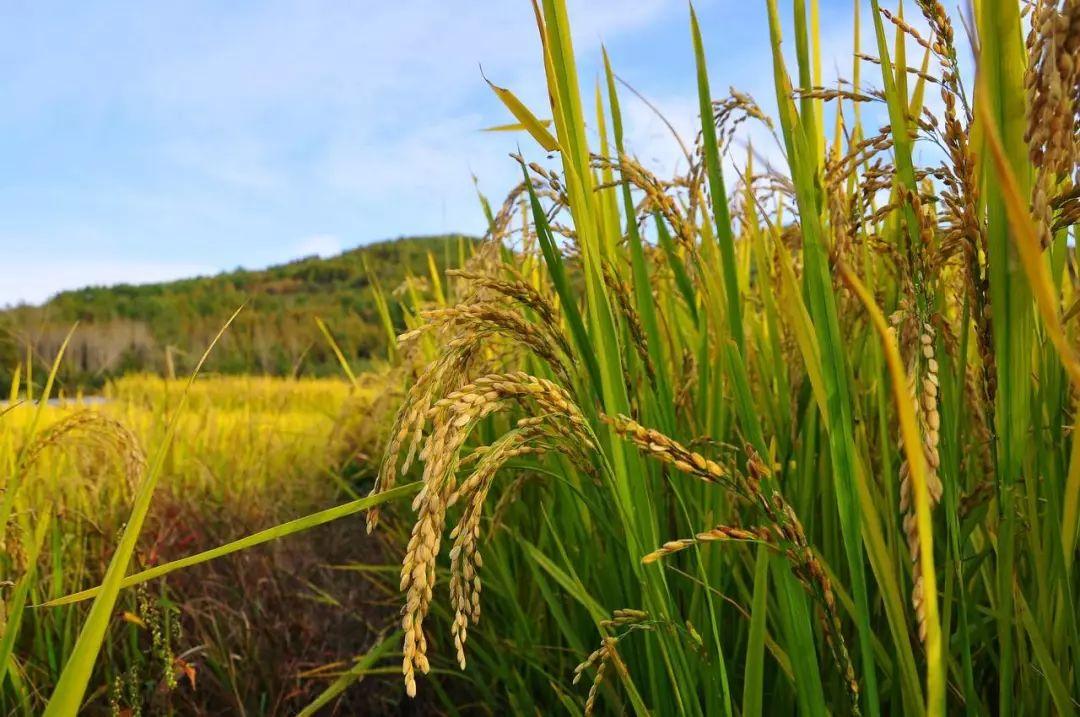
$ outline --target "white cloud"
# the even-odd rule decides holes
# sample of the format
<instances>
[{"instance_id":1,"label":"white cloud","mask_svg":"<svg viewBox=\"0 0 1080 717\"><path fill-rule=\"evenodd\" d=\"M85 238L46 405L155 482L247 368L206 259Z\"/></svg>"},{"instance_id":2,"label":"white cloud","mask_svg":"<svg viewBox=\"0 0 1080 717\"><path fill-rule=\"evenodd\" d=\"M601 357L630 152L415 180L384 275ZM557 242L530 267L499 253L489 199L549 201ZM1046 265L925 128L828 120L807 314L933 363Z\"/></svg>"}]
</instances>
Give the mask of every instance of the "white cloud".
<instances>
[{"instance_id":1,"label":"white cloud","mask_svg":"<svg viewBox=\"0 0 1080 717\"><path fill-rule=\"evenodd\" d=\"M0 93L19 132L1 133L34 150L16 159L35 169L37 183L0 173L20 191L0 193L0 231L42 237L34 245L49 257L47 272L28 261L12 270L0 289L0 302L39 301L61 288L126 281L154 281L235 266L259 266L305 254L330 254L360 242L404 234L480 230L484 223L469 174L475 174L495 205L521 176L508 154L519 142L531 160L543 155L526 136L478 132L510 117L480 78L479 63L493 80L508 87L539 114L548 114L537 31L528 2L497 0L411 0L401 3L276 0L254 4L220 4L197 11L182 3L155 4L153 12L131 13L127 4L107 1L98 7L67 10L58 21L43 9L0 10L0 55L20 58L0 80ZM601 40L616 47L620 38L636 38L622 57L664 68L665 52L689 53L686 43L664 47L636 44L666 19L687 17L686 0L568 0L583 89L588 101ZM679 149L652 112L625 94L628 147L668 177L679 160ZM678 90L693 87L693 75L673 77L671 93L654 99L691 142L696 126L696 99ZM95 246L93 261L67 259L73 247ZM88 225L92 238L79 241L66 226Z\"/></svg>"},{"instance_id":2,"label":"white cloud","mask_svg":"<svg viewBox=\"0 0 1080 717\"><path fill-rule=\"evenodd\" d=\"M357 4L330 2L271 2L209 21L185 15L172 20L186 40L174 55L158 58L140 71L138 90L158 101L164 110L209 108L214 111L190 119L200 123L231 117L264 119L266 107L298 103L288 111L302 114L313 106L328 105L343 110L365 109L365 126L429 108L445 107L484 88L477 69L480 63L507 82L529 76L541 82L543 75L535 21L527 3L486 0L447 2L443 0L411 0L405 3L365 3L361 11ZM686 8L679 0L575 0L569 3L577 52L595 50L603 36L610 38L645 26L666 10ZM430 111L409 118L418 123L431 116ZM411 101L387 103L388 97Z\"/></svg>"},{"instance_id":3,"label":"white cloud","mask_svg":"<svg viewBox=\"0 0 1080 717\"><path fill-rule=\"evenodd\" d=\"M217 273L215 268L204 264L120 260L84 260L56 258L47 261L33 262L17 260L5 266L5 279L0 284L0 305L7 306L22 302L34 304L41 303L62 290L89 286L110 285L122 283L143 284Z\"/></svg>"},{"instance_id":4,"label":"white cloud","mask_svg":"<svg viewBox=\"0 0 1080 717\"><path fill-rule=\"evenodd\" d=\"M343 247L340 237L330 234L315 234L300 239L291 249L288 259L316 255L320 257L326 257L342 253Z\"/></svg>"},{"instance_id":5,"label":"white cloud","mask_svg":"<svg viewBox=\"0 0 1080 717\"><path fill-rule=\"evenodd\" d=\"M268 190L281 187L286 183L282 169L274 167L268 147L255 137L238 133L226 137L218 136L204 137L190 136L169 141L162 146L161 154L177 168L244 190Z\"/></svg>"}]
</instances>

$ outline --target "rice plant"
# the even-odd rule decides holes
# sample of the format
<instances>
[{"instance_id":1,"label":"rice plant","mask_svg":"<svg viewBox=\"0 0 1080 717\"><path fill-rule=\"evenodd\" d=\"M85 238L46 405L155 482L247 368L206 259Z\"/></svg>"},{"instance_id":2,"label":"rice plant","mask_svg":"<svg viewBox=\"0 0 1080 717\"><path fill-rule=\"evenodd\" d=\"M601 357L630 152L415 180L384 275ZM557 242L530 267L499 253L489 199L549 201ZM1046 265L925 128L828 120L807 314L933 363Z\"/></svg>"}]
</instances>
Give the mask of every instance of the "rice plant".
<instances>
[{"instance_id":1,"label":"rice plant","mask_svg":"<svg viewBox=\"0 0 1080 717\"><path fill-rule=\"evenodd\" d=\"M855 53L850 81L822 86L817 3L795 0L789 28L775 0L766 0L777 115L769 118L747 93L715 98L706 69L707 38L690 8L688 49L695 59L700 129L683 139L689 166L676 177L660 178L626 149L618 83L610 61L593 93L581 88L565 0L533 0L550 106L530 109L507 88L492 85L528 144L517 158L523 179L496 209L481 197L489 229L452 272L400 293L405 329L389 356L397 367L371 384L400 404L388 430L371 495L150 570L128 574L133 545L192 385L175 393L148 458L121 447L136 495L134 512L100 586L53 598L43 609L94 598L94 605L54 684L47 714L73 714L82 703L121 591L182 568L366 510L366 527L400 548L400 620L303 711L313 715L364 677L399 663L404 693L448 712L691 714L1074 714L1079 707L1076 551L1080 513L1080 443L1073 434L1079 373L1074 225L1080 218L1080 193L1075 186L1080 88L1080 5L1072 0L980 0L964 18L932 0L890 10L870 0L875 47ZM8 675L20 680L12 645L47 528L16 511L20 550L1 648ZM21 476L43 443L94 423L77 413L39 434L34 415L25 441L6 448L8 475ZM738 141L745 123L759 123L777 139L784 162L774 167ZM354 387L359 383L326 326L320 325ZM375 291L384 330L394 331L386 296ZM866 9L855 2L856 49ZM116 446L130 446L123 430L106 428ZM15 491L9 482L3 506L6 527ZM964 55L974 56L974 73L962 73ZM114 389L137 397L136 383Z\"/></svg>"},{"instance_id":2,"label":"rice plant","mask_svg":"<svg viewBox=\"0 0 1080 717\"><path fill-rule=\"evenodd\" d=\"M978 71L963 78L955 20L934 0L916 2L927 32L871 2L877 48L854 61L872 66L875 79L821 87L815 5L794 4L795 69L785 66L780 12L768 1L779 137L787 167L766 166L732 140L741 121L775 123L744 93L717 101L710 90L703 37L691 8L690 26L702 120L685 174L662 180L625 152L618 88L610 64L592 108L580 87L566 8L561 0L535 3L551 107L533 112L502 87L494 90L538 147L520 156L524 181L490 219L489 235L456 279L456 305L420 313L400 346L423 366L397 415L374 494L417 465L421 480L401 571L404 683L409 696L423 689L420 675L455 660L484 699L524 712L539 708L663 714L858 713L1073 713L1078 705L1075 555L1080 462L1071 434L1077 373L1073 226L1079 27L1073 3L979 2L969 31ZM862 126L860 106L880 107L889 124L875 131ZM529 161L545 150L557 157L554 167ZM928 93L940 93L940 113L928 111ZM921 68L906 66L909 50L922 54ZM433 334L437 351L417 345Z\"/></svg>"}]
</instances>

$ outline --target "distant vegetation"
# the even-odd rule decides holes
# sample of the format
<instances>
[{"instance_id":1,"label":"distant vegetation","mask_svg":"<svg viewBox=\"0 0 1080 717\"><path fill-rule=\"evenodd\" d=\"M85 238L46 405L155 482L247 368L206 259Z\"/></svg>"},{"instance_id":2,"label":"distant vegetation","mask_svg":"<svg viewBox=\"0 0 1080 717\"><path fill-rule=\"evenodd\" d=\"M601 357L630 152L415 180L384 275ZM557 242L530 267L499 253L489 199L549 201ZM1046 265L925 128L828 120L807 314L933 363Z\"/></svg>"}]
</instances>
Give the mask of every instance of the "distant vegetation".
<instances>
[{"instance_id":1,"label":"distant vegetation","mask_svg":"<svg viewBox=\"0 0 1080 717\"><path fill-rule=\"evenodd\" d=\"M448 259L453 263L471 240L457 235L397 239L360 247L329 258L309 257L261 270L237 270L209 276L162 283L86 288L62 292L40 307L22 306L0 312L0 390L6 392L16 365L25 360L28 343L37 357L53 357L73 323L81 322L67 353L60 380L65 389L96 388L110 378L133 371L183 375L191 369L198 355L235 309L246 302L247 307L223 339L206 368L211 372L322 376L340 373L337 361L314 319L321 318L330 328L346 356L359 367L386 355L389 334L380 320L372 288L374 282L387 294L392 320L400 328L401 315L390 295L411 277L422 284L428 282L432 261L441 273Z\"/></svg>"}]
</instances>

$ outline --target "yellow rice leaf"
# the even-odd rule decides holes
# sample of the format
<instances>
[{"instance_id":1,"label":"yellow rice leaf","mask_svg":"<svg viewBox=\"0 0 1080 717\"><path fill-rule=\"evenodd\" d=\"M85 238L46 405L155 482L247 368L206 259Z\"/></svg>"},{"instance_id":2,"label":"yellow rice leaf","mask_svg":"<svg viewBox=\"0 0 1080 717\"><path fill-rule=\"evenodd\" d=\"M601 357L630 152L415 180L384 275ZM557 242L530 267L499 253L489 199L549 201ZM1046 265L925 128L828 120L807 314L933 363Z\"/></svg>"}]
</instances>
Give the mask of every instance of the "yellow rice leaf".
<instances>
[{"instance_id":1,"label":"yellow rice leaf","mask_svg":"<svg viewBox=\"0 0 1080 717\"><path fill-rule=\"evenodd\" d=\"M939 694L943 688L944 674L941 631L938 614L936 576L933 560L933 547L930 496L927 481L927 467L923 445L911 399L907 392L908 382L899 351L883 314L876 304L872 294L845 264L838 263L837 268L844 281L863 303L881 339L890 376L900 424L903 447L909 464L915 505L920 553L919 568L923 581L923 591L927 625L926 643L927 657L927 695Z\"/></svg>"},{"instance_id":2,"label":"yellow rice leaf","mask_svg":"<svg viewBox=\"0 0 1080 717\"><path fill-rule=\"evenodd\" d=\"M504 132L527 131L527 127L520 122L497 125L484 128L480 131L489 132ZM552 122L550 119L538 120L538 122L546 128L551 126Z\"/></svg>"},{"instance_id":3,"label":"yellow rice leaf","mask_svg":"<svg viewBox=\"0 0 1080 717\"><path fill-rule=\"evenodd\" d=\"M546 151L551 152L557 151L559 147L557 140L547 129L544 122L539 119L509 90L498 86L485 78L489 85L503 103L510 111L523 127Z\"/></svg>"},{"instance_id":4,"label":"yellow rice leaf","mask_svg":"<svg viewBox=\"0 0 1080 717\"><path fill-rule=\"evenodd\" d=\"M803 357L806 370L816 400L823 417L828 415L827 394L821 367L820 350L809 314L803 302L799 287L799 282L795 275L790 256L782 243L776 242L776 248L781 269L779 285L781 296L778 307L790 326Z\"/></svg>"},{"instance_id":5,"label":"yellow rice leaf","mask_svg":"<svg viewBox=\"0 0 1080 717\"><path fill-rule=\"evenodd\" d=\"M1064 505L1062 511L1062 527L1061 534L1066 570L1070 570L1074 559L1074 550L1077 538L1078 515L1080 517L1080 434L1076 433L1078 426L1074 426L1070 459L1064 494Z\"/></svg>"},{"instance_id":6,"label":"yellow rice leaf","mask_svg":"<svg viewBox=\"0 0 1080 717\"><path fill-rule=\"evenodd\" d=\"M121 616L124 621L135 625L146 630L146 624L141 617L129 611L124 611Z\"/></svg>"},{"instance_id":7,"label":"yellow rice leaf","mask_svg":"<svg viewBox=\"0 0 1080 717\"><path fill-rule=\"evenodd\" d=\"M1064 367L1074 385L1080 389L1080 358L1067 340L1059 313L1054 287L1028 207L1027 201L1022 198L1017 181L1006 157L995 122L983 102L976 107L983 124L993 166L999 180L1014 243L1034 296L1048 336L1057 350Z\"/></svg>"},{"instance_id":8,"label":"yellow rice leaf","mask_svg":"<svg viewBox=\"0 0 1080 717\"><path fill-rule=\"evenodd\" d=\"M909 114L914 117L918 117L922 112L924 101L926 80L923 76L919 76L911 100L909 110ZM930 50L926 49L921 66L921 71L923 75L927 74L929 70Z\"/></svg>"}]
</instances>

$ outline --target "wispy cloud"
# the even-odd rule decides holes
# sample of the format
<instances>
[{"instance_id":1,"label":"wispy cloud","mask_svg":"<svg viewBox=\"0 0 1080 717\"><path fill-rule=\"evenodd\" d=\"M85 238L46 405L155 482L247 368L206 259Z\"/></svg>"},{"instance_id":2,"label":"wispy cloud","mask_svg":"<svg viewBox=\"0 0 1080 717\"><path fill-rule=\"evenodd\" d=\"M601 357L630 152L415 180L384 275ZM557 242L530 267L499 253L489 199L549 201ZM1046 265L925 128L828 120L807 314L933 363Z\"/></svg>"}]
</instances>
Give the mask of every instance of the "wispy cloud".
<instances>
[{"instance_id":1,"label":"wispy cloud","mask_svg":"<svg viewBox=\"0 0 1080 717\"><path fill-rule=\"evenodd\" d=\"M8 306L23 302L30 303L41 303L62 290L78 287L127 283L142 284L216 273L216 268L212 265L196 263L175 263L113 259L71 261L60 258L51 260L48 264L21 262L8 263L5 269L5 279L0 285L0 305Z\"/></svg>"},{"instance_id":2,"label":"wispy cloud","mask_svg":"<svg viewBox=\"0 0 1080 717\"><path fill-rule=\"evenodd\" d=\"M340 238L334 235L326 234L318 234L302 238L292 246L291 256L296 257L316 256L325 257L341 253L343 246Z\"/></svg>"},{"instance_id":3,"label":"wispy cloud","mask_svg":"<svg viewBox=\"0 0 1080 717\"><path fill-rule=\"evenodd\" d=\"M53 9L46 3L0 7L0 102L5 106L0 125L0 235L31 237L37 254L78 263L81 270L58 269L45 290L9 281L1 299L39 299L55 286L126 280L134 267L158 267L155 277L179 267L220 269L273 263L301 250L298 237L333 236L342 248L403 234L482 230L483 222L470 177L474 173L494 202L519 178L509 154L520 146L535 159L543 158L525 136L478 131L509 116L480 78L479 66L543 115L547 99L534 19L528 3L484 0L473 2L339 3L326 0L231 4L163 2L136 14L118 0ZM655 102L690 142L698 122L685 4L682 0L570 0L584 93L600 77L599 46L607 44L619 72ZM739 79L758 78L768 33L759 7L720 0L702 0L696 4L702 18L717 92ZM681 162L678 147L654 113L624 94L628 147L665 174Z\"/></svg>"}]
</instances>

